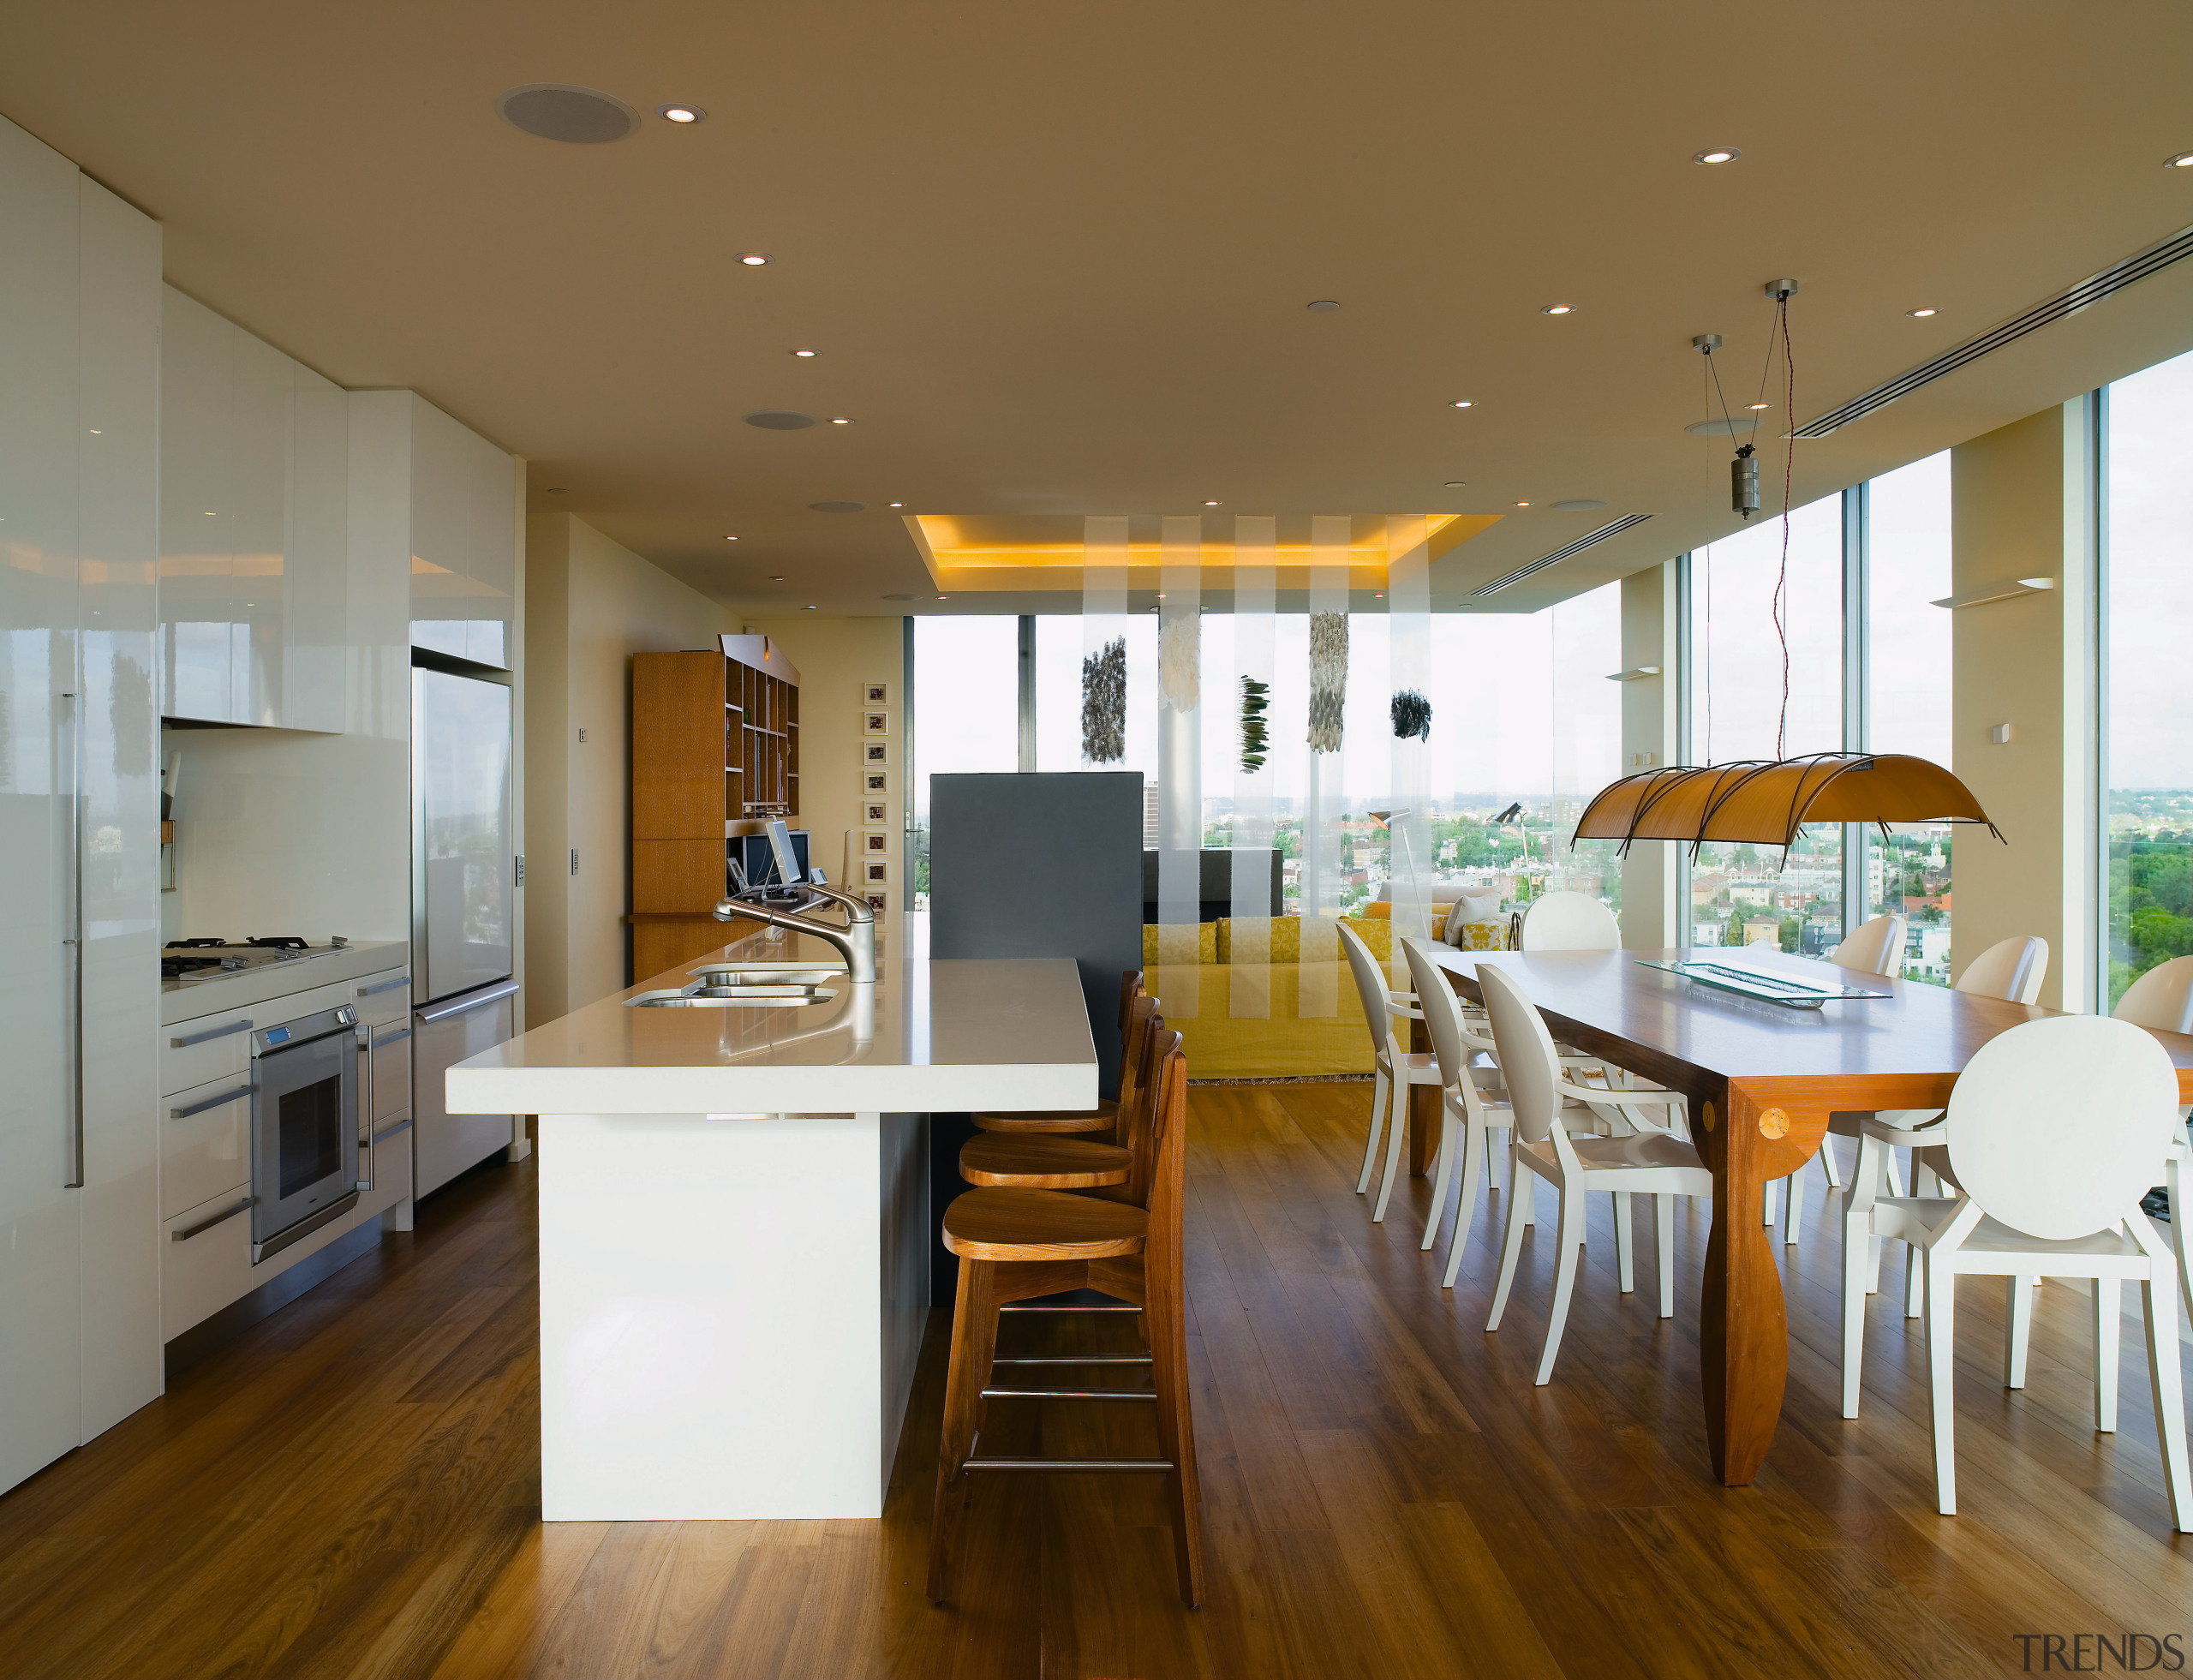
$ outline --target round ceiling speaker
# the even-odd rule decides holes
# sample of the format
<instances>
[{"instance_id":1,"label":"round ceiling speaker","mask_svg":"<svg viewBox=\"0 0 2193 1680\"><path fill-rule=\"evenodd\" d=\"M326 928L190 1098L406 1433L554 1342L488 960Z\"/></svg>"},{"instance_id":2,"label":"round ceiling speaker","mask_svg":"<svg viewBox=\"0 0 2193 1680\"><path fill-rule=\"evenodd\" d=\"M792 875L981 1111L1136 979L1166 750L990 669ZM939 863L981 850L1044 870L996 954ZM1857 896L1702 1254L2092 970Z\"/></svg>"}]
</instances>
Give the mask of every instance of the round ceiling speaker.
<instances>
[{"instance_id":1,"label":"round ceiling speaker","mask_svg":"<svg viewBox=\"0 0 2193 1680\"><path fill-rule=\"evenodd\" d=\"M773 410L765 410L747 414L744 417L746 423L764 429L786 431L808 428L817 423L814 416L797 411Z\"/></svg>"},{"instance_id":2,"label":"round ceiling speaker","mask_svg":"<svg viewBox=\"0 0 2193 1680\"><path fill-rule=\"evenodd\" d=\"M1710 419L1687 425L1684 430L1692 435L1705 436L1738 434L1755 430L1760 423L1755 417L1747 416Z\"/></svg>"},{"instance_id":3,"label":"round ceiling speaker","mask_svg":"<svg viewBox=\"0 0 2193 1680\"><path fill-rule=\"evenodd\" d=\"M857 500L835 499L818 501L809 505L811 510L827 513L854 513L867 511L867 504Z\"/></svg>"},{"instance_id":4,"label":"round ceiling speaker","mask_svg":"<svg viewBox=\"0 0 2193 1680\"><path fill-rule=\"evenodd\" d=\"M561 142L593 145L623 140L636 130L641 120L638 112L624 102L598 90L564 84L529 84L507 90L495 101L498 112L514 127L536 137Z\"/></svg>"},{"instance_id":5,"label":"round ceiling speaker","mask_svg":"<svg viewBox=\"0 0 2193 1680\"><path fill-rule=\"evenodd\" d=\"M1604 508L1608 505L1604 499L1584 498L1557 501L1551 505L1554 511L1577 512L1593 511Z\"/></svg>"}]
</instances>

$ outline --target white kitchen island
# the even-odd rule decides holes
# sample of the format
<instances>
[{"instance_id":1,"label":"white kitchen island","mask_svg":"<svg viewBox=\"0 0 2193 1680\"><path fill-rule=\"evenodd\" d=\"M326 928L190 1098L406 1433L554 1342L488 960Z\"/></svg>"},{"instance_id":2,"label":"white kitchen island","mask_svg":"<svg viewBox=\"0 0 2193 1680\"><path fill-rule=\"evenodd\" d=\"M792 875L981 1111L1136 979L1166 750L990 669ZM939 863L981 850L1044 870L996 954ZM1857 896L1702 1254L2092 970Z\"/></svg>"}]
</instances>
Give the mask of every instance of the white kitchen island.
<instances>
[{"instance_id":1,"label":"white kitchen island","mask_svg":"<svg viewBox=\"0 0 2193 1680\"><path fill-rule=\"evenodd\" d=\"M639 1008L627 999L686 984L694 965L652 979L451 1067L446 1087L451 1109L538 1115L543 1517L550 1521L879 1517L929 1306L928 1115L980 1109L1086 1109L1097 1097L1096 1058L1076 966L1069 960L928 961L923 916L879 919L878 983L870 989L836 978L830 1003L799 1007ZM822 941L755 934L707 961L838 963Z\"/></svg>"}]
</instances>

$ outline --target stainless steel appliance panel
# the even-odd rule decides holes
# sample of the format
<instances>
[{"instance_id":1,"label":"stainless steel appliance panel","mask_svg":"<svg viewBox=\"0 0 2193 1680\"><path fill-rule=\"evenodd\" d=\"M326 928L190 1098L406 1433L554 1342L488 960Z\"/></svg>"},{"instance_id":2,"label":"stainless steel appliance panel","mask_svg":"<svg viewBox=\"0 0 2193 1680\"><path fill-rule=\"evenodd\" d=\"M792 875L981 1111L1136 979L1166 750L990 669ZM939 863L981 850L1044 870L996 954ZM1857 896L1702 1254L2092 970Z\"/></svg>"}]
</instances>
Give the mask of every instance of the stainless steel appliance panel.
<instances>
[{"instance_id":1,"label":"stainless steel appliance panel","mask_svg":"<svg viewBox=\"0 0 2193 1680\"><path fill-rule=\"evenodd\" d=\"M412 1048L414 1068L414 1195L424 1196L475 1164L511 1145L513 1117L508 1114L488 1115L452 1115L446 1109L445 1073L451 1065L499 1044L512 1037L514 1001L519 987L511 981L415 1011Z\"/></svg>"},{"instance_id":2,"label":"stainless steel appliance panel","mask_svg":"<svg viewBox=\"0 0 2193 1680\"><path fill-rule=\"evenodd\" d=\"M359 1066L355 1013L345 1007L253 1034L252 1172L254 1260L262 1259L324 1224L355 1203L358 1175Z\"/></svg>"},{"instance_id":3,"label":"stainless steel appliance panel","mask_svg":"<svg viewBox=\"0 0 2193 1680\"><path fill-rule=\"evenodd\" d=\"M413 941L415 1002L444 999L509 977L512 973L514 857L511 786L511 691L501 684L415 667L413 724Z\"/></svg>"}]
</instances>

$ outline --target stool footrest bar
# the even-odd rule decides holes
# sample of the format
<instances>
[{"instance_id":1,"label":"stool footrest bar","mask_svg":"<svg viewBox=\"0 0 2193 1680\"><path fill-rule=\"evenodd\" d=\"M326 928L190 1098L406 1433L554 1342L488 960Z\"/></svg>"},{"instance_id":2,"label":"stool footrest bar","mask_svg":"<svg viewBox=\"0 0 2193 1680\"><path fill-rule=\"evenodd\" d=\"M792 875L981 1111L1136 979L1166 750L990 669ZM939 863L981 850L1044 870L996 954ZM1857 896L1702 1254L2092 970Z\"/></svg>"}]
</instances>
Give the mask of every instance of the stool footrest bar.
<instances>
[{"instance_id":1,"label":"stool footrest bar","mask_svg":"<svg viewBox=\"0 0 2193 1680\"><path fill-rule=\"evenodd\" d=\"M1146 1366L1152 1364L1152 1356L1146 1354L1108 1354L1074 1356L1031 1356L997 1358L993 1360L994 1366L1091 1366L1128 1365Z\"/></svg>"},{"instance_id":2,"label":"stool footrest bar","mask_svg":"<svg viewBox=\"0 0 2193 1680\"><path fill-rule=\"evenodd\" d=\"M1154 1390L1062 1389L1043 1388L1006 1388L987 1387L980 1391L983 1399L1025 1398L1081 1401L1114 1400L1155 1401L1157 1396Z\"/></svg>"},{"instance_id":3,"label":"stool footrest bar","mask_svg":"<svg viewBox=\"0 0 2193 1680\"><path fill-rule=\"evenodd\" d=\"M1138 1459L998 1458L971 1458L965 1462L961 1468L971 1471L977 1470L1056 1473L1090 1472L1158 1473L1169 1472L1175 1468L1172 1461L1158 1458Z\"/></svg>"},{"instance_id":4,"label":"stool footrest bar","mask_svg":"<svg viewBox=\"0 0 2193 1680\"><path fill-rule=\"evenodd\" d=\"M1015 1302L1002 1304L997 1310L1002 1313L1024 1312L1140 1312L1142 1308L1128 1303L1062 1303Z\"/></svg>"}]
</instances>

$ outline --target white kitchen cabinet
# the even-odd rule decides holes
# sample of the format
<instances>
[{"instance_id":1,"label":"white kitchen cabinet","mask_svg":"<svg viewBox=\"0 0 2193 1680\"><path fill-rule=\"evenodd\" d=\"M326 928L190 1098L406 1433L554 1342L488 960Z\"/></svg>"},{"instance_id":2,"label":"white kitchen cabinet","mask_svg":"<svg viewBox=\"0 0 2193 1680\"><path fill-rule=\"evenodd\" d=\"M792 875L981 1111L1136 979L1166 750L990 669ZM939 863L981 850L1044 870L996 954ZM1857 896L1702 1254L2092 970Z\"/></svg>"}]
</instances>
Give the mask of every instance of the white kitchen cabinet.
<instances>
[{"instance_id":1,"label":"white kitchen cabinet","mask_svg":"<svg viewBox=\"0 0 2193 1680\"><path fill-rule=\"evenodd\" d=\"M163 1217L171 1217L202 1205L228 1191L248 1193L251 1175L250 1143L252 1084L248 1073L227 1075L207 1084L162 1096L158 1104L162 1158L160 1200Z\"/></svg>"},{"instance_id":2,"label":"white kitchen cabinet","mask_svg":"<svg viewBox=\"0 0 2193 1680\"><path fill-rule=\"evenodd\" d=\"M172 288L163 288L161 350L159 487L160 529L159 600L162 639L162 715L215 722L236 722L231 652L234 621L232 542L228 517L235 507L233 424L234 325Z\"/></svg>"},{"instance_id":3,"label":"white kitchen cabinet","mask_svg":"<svg viewBox=\"0 0 2193 1680\"><path fill-rule=\"evenodd\" d=\"M283 722L290 728L338 733L346 728L348 654L348 393L310 369L292 362L290 499L283 640Z\"/></svg>"},{"instance_id":4,"label":"white kitchen cabinet","mask_svg":"<svg viewBox=\"0 0 2193 1680\"><path fill-rule=\"evenodd\" d=\"M157 834L152 766L157 735L152 635L159 230L17 127L0 123L0 532L11 563L0 569L0 845L9 888L0 895L0 1492L156 1396L159 1389L153 1092Z\"/></svg>"},{"instance_id":5,"label":"white kitchen cabinet","mask_svg":"<svg viewBox=\"0 0 2193 1680\"><path fill-rule=\"evenodd\" d=\"M516 520L513 458L436 408L413 396L409 406L413 647L508 669L513 655Z\"/></svg>"},{"instance_id":6,"label":"white kitchen cabinet","mask_svg":"<svg viewBox=\"0 0 2193 1680\"><path fill-rule=\"evenodd\" d=\"M336 732L344 728L347 705L348 400L341 388L182 294L165 288L163 310L161 504L162 714L173 718Z\"/></svg>"}]
</instances>

